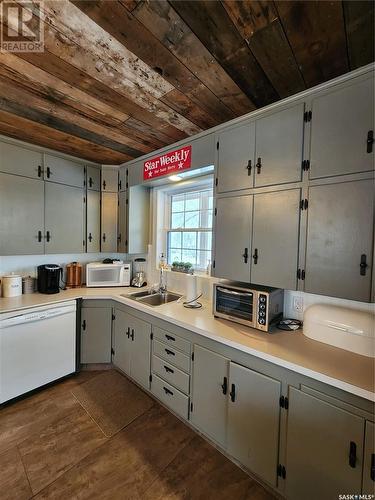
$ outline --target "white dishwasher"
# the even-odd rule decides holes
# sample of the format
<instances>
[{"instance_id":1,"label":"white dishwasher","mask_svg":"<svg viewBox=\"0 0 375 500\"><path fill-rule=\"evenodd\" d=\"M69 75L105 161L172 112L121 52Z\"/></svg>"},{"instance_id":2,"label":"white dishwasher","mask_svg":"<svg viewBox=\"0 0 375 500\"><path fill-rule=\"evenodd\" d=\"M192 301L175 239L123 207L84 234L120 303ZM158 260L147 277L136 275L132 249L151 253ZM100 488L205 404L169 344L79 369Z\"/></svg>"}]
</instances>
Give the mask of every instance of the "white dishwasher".
<instances>
[{"instance_id":1,"label":"white dishwasher","mask_svg":"<svg viewBox=\"0 0 375 500\"><path fill-rule=\"evenodd\" d=\"M69 301L62 303L29 309L21 312L5 313L0 315L0 404L76 371L76 301Z\"/></svg>"}]
</instances>

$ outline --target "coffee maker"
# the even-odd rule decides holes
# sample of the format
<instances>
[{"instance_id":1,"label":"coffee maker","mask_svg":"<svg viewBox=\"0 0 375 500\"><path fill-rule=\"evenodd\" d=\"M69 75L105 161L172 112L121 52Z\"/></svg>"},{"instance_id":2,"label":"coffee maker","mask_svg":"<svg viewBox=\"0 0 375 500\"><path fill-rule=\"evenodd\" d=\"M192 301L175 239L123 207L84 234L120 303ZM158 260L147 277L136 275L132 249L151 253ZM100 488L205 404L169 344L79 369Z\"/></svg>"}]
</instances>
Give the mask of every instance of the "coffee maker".
<instances>
[{"instance_id":1,"label":"coffee maker","mask_svg":"<svg viewBox=\"0 0 375 500\"><path fill-rule=\"evenodd\" d=\"M50 294L59 293L60 289L60 281L62 274L62 268L55 264L46 264L44 265L39 265L37 268L37 274L38 292L46 294Z\"/></svg>"}]
</instances>

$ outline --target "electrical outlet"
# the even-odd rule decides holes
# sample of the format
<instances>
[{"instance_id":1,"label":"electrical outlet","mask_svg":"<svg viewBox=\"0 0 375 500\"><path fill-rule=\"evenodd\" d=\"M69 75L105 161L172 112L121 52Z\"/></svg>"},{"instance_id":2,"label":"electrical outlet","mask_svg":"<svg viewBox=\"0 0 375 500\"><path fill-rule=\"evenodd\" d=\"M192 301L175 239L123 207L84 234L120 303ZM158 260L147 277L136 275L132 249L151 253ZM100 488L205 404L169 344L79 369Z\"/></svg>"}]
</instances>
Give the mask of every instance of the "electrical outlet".
<instances>
[{"instance_id":1,"label":"electrical outlet","mask_svg":"<svg viewBox=\"0 0 375 500\"><path fill-rule=\"evenodd\" d=\"M293 299L293 307L294 311L299 312L303 312L303 308L304 304L303 301L303 297L299 296L295 296Z\"/></svg>"}]
</instances>

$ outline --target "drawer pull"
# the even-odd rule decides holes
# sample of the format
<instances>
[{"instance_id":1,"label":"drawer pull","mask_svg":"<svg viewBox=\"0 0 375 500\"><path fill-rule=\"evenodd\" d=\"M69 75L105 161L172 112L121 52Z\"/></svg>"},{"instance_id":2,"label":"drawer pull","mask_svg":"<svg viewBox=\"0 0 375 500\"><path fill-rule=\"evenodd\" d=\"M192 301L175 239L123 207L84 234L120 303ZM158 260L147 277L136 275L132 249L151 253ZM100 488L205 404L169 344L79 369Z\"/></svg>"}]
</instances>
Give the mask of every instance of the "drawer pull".
<instances>
[{"instance_id":1,"label":"drawer pull","mask_svg":"<svg viewBox=\"0 0 375 500\"><path fill-rule=\"evenodd\" d=\"M167 334L165 336L167 340L171 341L175 341L175 338Z\"/></svg>"},{"instance_id":2,"label":"drawer pull","mask_svg":"<svg viewBox=\"0 0 375 500\"><path fill-rule=\"evenodd\" d=\"M175 356L175 353L172 351L168 349L165 349L166 354Z\"/></svg>"},{"instance_id":3,"label":"drawer pull","mask_svg":"<svg viewBox=\"0 0 375 500\"><path fill-rule=\"evenodd\" d=\"M165 394L173 396L174 394L172 391L165 387L163 387L163 388L165 392Z\"/></svg>"},{"instance_id":4,"label":"drawer pull","mask_svg":"<svg viewBox=\"0 0 375 500\"><path fill-rule=\"evenodd\" d=\"M350 442L349 457L349 464L351 468L355 468L357 459L356 452L357 448L356 445L357 444L352 441Z\"/></svg>"},{"instance_id":5,"label":"drawer pull","mask_svg":"<svg viewBox=\"0 0 375 500\"><path fill-rule=\"evenodd\" d=\"M167 373L174 373L174 370L165 365L164 364L164 368Z\"/></svg>"}]
</instances>

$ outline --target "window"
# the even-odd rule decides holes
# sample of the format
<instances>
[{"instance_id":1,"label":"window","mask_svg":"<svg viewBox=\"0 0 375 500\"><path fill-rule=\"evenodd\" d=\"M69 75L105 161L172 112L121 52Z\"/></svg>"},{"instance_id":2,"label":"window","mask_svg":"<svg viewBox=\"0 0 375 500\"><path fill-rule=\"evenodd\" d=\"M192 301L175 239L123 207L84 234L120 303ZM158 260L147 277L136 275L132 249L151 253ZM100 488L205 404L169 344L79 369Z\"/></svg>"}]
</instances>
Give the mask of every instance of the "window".
<instances>
[{"instance_id":1,"label":"window","mask_svg":"<svg viewBox=\"0 0 375 500\"><path fill-rule=\"evenodd\" d=\"M213 205L213 189L205 187L198 190L182 192L170 195L169 221L167 233L167 254L168 264L172 265L174 261L183 262L190 262L195 270L205 270L211 261L212 231Z\"/></svg>"}]
</instances>

